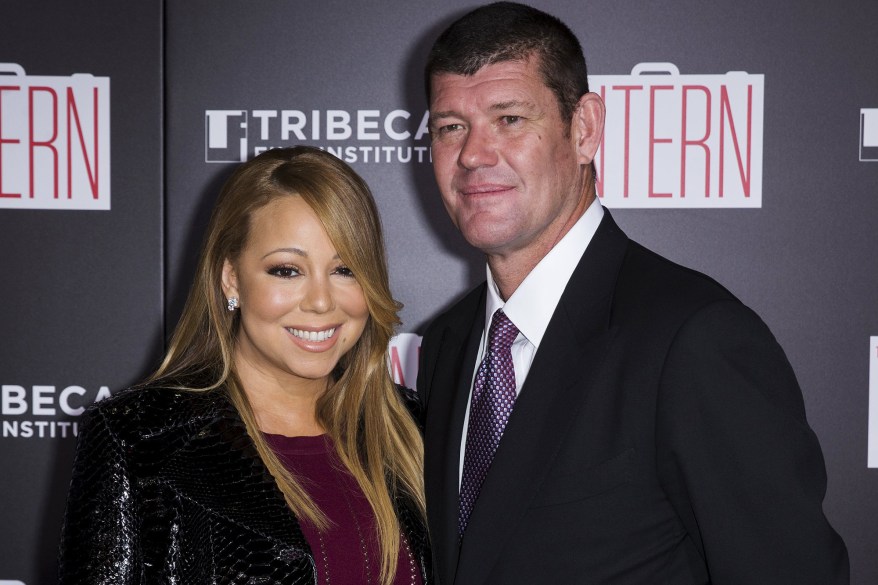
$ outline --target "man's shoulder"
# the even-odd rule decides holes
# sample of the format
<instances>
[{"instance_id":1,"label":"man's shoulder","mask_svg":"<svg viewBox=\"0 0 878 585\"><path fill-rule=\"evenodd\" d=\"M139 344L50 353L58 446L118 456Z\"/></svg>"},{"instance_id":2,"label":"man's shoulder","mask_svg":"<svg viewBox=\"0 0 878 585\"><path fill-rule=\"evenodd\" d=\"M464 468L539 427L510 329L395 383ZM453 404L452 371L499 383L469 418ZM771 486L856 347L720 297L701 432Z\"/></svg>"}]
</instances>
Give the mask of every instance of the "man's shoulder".
<instances>
[{"instance_id":1,"label":"man's shoulder","mask_svg":"<svg viewBox=\"0 0 878 585\"><path fill-rule=\"evenodd\" d=\"M462 334L472 327L474 319L478 318L479 309L484 306L483 299L486 292L486 283L483 282L467 292L448 307L441 311L432 321L425 332L424 337L431 337L441 331L450 328Z\"/></svg>"},{"instance_id":2,"label":"man's shoulder","mask_svg":"<svg viewBox=\"0 0 878 585\"><path fill-rule=\"evenodd\" d=\"M628 248L620 274L618 286L623 288L627 287L635 291L660 297L675 298L682 301L701 299L710 301L715 300L735 300L735 296L726 288L713 278L704 273L677 263L653 251L634 241L629 241Z\"/></svg>"},{"instance_id":3,"label":"man's shoulder","mask_svg":"<svg viewBox=\"0 0 878 585\"><path fill-rule=\"evenodd\" d=\"M713 278L699 271L674 262L632 241L628 246L617 280L613 298L614 316L617 322L629 321L638 328L647 329L651 324L661 329L674 329L694 315L709 307L719 307L737 313L746 308L736 296Z\"/></svg>"}]
</instances>

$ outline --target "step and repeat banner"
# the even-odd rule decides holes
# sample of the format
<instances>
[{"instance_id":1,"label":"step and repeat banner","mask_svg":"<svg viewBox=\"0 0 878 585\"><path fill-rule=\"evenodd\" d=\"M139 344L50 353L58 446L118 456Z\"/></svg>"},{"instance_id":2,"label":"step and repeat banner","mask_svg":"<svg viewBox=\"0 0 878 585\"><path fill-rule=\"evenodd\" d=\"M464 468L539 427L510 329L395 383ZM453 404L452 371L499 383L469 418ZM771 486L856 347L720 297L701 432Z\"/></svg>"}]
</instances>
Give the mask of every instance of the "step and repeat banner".
<instances>
[{"instance_id":1,"label":"step and repeat banner","mask_svg":"<svg viewBox=\"0 0 878 585\"><path fill-rule=\"evenodd\" d=\"M382 213L395 296L406 305L388 361L397 381L414 386L420 334L433 316L485 276L484 260L461 240L447 217L433 180L422 73L426 52L440 30L475 4L418 0L376 3L213 0L69 3L58 0L29 3L0 1L0 468L0 585L54 584L56 549L80 415L85 407L142 378L155 367L185 300L211 204L235 165L271 147L310 144L326 149L353 166L370 184ZM849 546L853 584L878 583L878 176L878 3L852 0L842 6L789 0L651 3L543 1L537 5L563 19L580 36L589 65L591 86L607 104L607 129L598 157L599 195L628 235L664 255L714 277L762 315L785 349L800 379L810 422L821 440L829 479L824 509Z\"/></svg>"}]
</instances>

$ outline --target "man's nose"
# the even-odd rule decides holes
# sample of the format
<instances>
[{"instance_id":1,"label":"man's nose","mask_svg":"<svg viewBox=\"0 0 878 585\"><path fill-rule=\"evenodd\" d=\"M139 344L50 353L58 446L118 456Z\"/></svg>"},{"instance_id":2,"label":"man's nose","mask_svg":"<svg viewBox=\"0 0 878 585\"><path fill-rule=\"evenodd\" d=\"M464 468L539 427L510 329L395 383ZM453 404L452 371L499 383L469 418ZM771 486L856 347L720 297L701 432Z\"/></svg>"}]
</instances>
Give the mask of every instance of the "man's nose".
<instances>
[{"instance_id":1,"label":"man's nose","mask_svg":"<svg viewBox=\"0 0 878 585\"><path fill-rule=\"evenodd\" d=\"M472 126L469 130L467 134L459 156L459 164L463 167L470 170L482 167L496 165L498 158L497 151L496 138L493 134L490 129L478 126Z\"/></svg>"}]
</instances>

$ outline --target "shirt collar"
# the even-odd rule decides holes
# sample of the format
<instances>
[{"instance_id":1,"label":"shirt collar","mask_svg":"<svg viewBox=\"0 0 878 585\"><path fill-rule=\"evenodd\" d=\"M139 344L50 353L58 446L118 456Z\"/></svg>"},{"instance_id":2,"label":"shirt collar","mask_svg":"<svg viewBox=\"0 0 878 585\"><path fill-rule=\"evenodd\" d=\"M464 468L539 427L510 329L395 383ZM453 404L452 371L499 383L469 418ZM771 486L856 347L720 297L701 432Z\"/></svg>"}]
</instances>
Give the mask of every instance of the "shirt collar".
<instances>
[{"instance_id":1,"label":"shirt collar","mask_svg":"<svg viewBox=\"0 0 878 585\"><path fill-rule=\"evenodd\" d=\"M536 265L509 299L504 303L491 273L490 266L486 268L487 274L488 294L486 304L486 330L496 309L503 308L504 312L531 344L538 348L565 288L579 261L594 235L602 219L604 212L598 198L596 197L585 212L568 232Z\"/></svg>"}]
</instances>

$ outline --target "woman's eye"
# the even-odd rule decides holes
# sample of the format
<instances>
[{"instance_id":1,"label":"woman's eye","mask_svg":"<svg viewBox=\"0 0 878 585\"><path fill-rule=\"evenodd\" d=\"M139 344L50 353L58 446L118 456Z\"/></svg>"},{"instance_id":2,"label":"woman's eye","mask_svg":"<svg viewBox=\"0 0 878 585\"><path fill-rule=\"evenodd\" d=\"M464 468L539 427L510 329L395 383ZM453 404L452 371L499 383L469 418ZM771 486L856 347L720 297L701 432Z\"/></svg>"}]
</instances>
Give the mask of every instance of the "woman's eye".
<instances>
[{"instance_id":1,"label":"woman's eye","mask_svg":"<svg viewBox=\"0 0 878 585\"><path fill-rule=\"evenodd\" d=\"M269 269L268 272L271 275L276 276L282 278L292 278L300 275L299 269L293 266L274 266Z\"/></svg>"},{"instance_id":2,"label":"woman's eye","mask_svg":"<svg viewBox=\"0 0 878 585\"><path fill-rule=\"evenodd\" d=\"M345 277L354 278L354 274L352 270L346 266L343 265L338 267L334 270L334 274L337 274Z\"/></svg>"}]
</instances>

